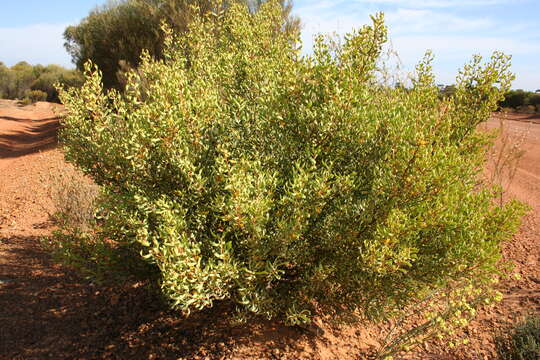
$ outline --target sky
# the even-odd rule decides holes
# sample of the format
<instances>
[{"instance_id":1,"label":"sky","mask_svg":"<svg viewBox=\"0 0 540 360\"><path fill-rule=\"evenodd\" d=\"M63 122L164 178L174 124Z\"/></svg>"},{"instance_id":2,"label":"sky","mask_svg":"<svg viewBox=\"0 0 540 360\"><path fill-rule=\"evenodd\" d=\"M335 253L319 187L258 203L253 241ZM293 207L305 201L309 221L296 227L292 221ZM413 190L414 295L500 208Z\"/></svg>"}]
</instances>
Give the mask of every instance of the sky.
<instances>
[{"instance_id":1,"label":"sky","mask_svg":"<svg viewBox=\"0 0 540 360\"><path fill-rule=\"evenodd\" d=\"M295 0L294 12L302 19L304 51L308 52L312 45L313 36L318 33L336 33L341 35L370 22L369 15L383 10L389 30L390 46L398 55L404 73L412 71L427 49L432 50L435 56L434 69L439 84L452 84L458 71L476 53L488 58L494 50L500 50L512 56L512 69L517 78L512 87L530 90L540 89L540 19L540 0ZM33 64L56 64L73 67L71 60L64 48L62 34L67 25L76 24L97 5L103 4L106 0L3 0L0 12L0 60L9 66L23 60Z\"/></svg>"}]
</instances>

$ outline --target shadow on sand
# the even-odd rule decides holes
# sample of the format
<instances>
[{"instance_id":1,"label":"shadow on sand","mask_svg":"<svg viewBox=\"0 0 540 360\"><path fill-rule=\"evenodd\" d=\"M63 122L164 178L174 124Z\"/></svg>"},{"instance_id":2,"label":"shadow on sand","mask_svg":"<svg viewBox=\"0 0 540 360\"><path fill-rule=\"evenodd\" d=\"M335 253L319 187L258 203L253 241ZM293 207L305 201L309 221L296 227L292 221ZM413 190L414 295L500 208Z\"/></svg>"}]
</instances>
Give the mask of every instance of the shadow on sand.
<instances>
[{"instance_id":1,"label":"shadow on sand","mask_svg":"<svg viewBox=\"0 0 540 360\"><path fill-rule=\"evenodd\" d=\"M60 126L58 118L50 118L34 121L19 119L0 117L0 121L6 120L9 121L17 121L23 123L28 126L23 127L19 126L20 129L15 130L8 133L0 133L0 158L10 158L17 157L49 149L55 147L57 143L57 133Z\"/></svg>"},{"instance_id":2,"label":"shadow on sand","mask_svg":"<svg viewBox=\"0 0 540 360\"><path fill-rule=\"evenodd\" d=\"M42 359L46 358L95 359L213 359L234 358L234 346L245 344L255 345L259 352L267 348L267 358L274 358L275 349L295 349L299 340L311 343L314 339L312 334L264 320L252 321L244 325L232 326L233 307L225 304L217 304L214 308L193 314L188 319L175 311L169 310L157 293L151 292L141 283L133 283L115 287L99 286L82 279L68 269L54 264L46 251L39 246L39 239L32 237L0 238L0 250L7 261L0 262L0 358L5 359Z\"/></svg>"}]
</instances>

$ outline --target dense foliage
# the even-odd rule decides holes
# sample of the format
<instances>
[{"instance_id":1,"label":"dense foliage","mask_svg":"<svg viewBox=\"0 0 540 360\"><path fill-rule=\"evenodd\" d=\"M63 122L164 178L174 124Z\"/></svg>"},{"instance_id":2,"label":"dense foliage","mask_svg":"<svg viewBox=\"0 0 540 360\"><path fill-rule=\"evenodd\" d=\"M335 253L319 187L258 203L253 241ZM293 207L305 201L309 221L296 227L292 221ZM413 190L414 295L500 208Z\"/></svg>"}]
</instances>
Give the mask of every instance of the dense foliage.
<instances>
[{"instance_id":1,"label":"dense foliage","mask_svg":"<svg viewBox=\"0 0 540 360\"><path fill-rule=\"evenodd\" d=\"M74 70L69 70L57 65L50 65L46 66L38 65L33 66L25 62L20 62L9 68L0 62L0 98L11 99L26 99L30 101L43 101L58 102L58 92L55 85L60 84L66 86L78 86L82 84L83 80L81 73Z\"/></svg>"},{"instance_id":2,"label":"dense foliage","mask_svg":"<svg viewBox=\"0 0 540 360\"><path fill-rule=\"evenodd\" d=\"M430 292L466 278L473 284L490 280L500 259L500 244L515 232L523 207L514 202L499 206L492 200L496 192L478 181L489 136L475 131L477 125L488 118L510 85L509 58L497 52L485 66L477 55L459 74L454 95L441 100L432 74L430 54L418 65L412 89L382 87L377 82L377 63L387 32L381 13L373 18L373 23L347 35L341 47L328 44L323 36L317 38L313 56L300 56L298 33L281 31L284 21L281 8L272 1L254 15L241 5L191 21L190 30L178 40L166 29L164 60L155 60L145 52L139 69L129 74L125 93L103 91L101 72L86 64L86 84L80 89L63 90L61 97L68 111L62 135L68 158L102 187L102 223L97 236L106 241L134 248L161 272L161 288L174 307L187 312L208 307L218 300L230 299L242 310L271 317L284 315L289 323L308 321L315 310L330 313L360 309L367 315L380 316L402 309Z\"/></svg>"},{"instance_id":3,"label":"dense foliage","mask_svg":"<svg viewBox=\"0 0 540 360\"><path fill-rule=\"evenodd\" d=\"M140 55L143 50L147 50L152 57L162 58L163 33L160 25L164 21L179 33L185 33L192 19L211 10L225 9L232 3L236 1L249 4L250 11L255 12L264 1L260 0L224 0L220 1L202 0L122 0L120 1L111 1L105 5L97 8L77 25L68 27L64 33L65 45L78 69L83 70L85 63L90 60L99 67L103 75L103 82L107 88L121 88L124 82L123 75L128 69L139 65ZM283 7L283 16L286 20L283 30L288 31L296 31L299 27L299 20L291 15L292 5L291 0L281 0Z\"/></svg>"}]
</instances>

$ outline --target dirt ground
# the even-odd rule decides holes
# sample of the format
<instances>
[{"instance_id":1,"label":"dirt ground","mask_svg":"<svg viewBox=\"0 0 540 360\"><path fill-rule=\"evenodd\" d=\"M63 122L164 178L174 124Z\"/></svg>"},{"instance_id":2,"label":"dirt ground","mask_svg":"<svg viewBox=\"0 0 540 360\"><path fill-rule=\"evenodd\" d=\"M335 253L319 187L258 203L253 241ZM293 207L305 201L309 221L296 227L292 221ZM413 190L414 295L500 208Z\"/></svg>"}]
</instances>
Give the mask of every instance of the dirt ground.
<instances>
[{"instance_id":1,"label":"dirt ground","mask_svg":"<svg viewBox=\"0 0 540 360\"><path fill-rule=\"evenodd\" d=\"M62 153L55 147L60 107L52 104L40 103L23 107L12 101L0 100L0 359L305 359L364 359L367 352L377 347L381 329L352 326L338 327L325 320L317 320L318 331L288 328L274 322L259 320L242 325L231 325L231 308L224 304L186 318L166 308L158 297L147 292L143 283L131 283L116 287L99 286L81 278L68 269L54 263L40 244L40 238L49 234L53 226L49 216L54 210L47 192L47 175L64 165ZM508 186L507 197L514 197L531 205L532 210L526 218L518 235L504 246L504 256L516 264L515 271L521 275L521 280L508 280L499 285L505 299L493 308L483 310L478 318L465 330L471 340L468 345L454 349L431 343L402 359L494 359L493 335L527 313L540 310L540 118L527 115L509 114L504 121L506 133L526 151L519 164L515 178ZM484 127L491 129L498 127L500 115L495 115Z\"/></svg>"}]
</instances>

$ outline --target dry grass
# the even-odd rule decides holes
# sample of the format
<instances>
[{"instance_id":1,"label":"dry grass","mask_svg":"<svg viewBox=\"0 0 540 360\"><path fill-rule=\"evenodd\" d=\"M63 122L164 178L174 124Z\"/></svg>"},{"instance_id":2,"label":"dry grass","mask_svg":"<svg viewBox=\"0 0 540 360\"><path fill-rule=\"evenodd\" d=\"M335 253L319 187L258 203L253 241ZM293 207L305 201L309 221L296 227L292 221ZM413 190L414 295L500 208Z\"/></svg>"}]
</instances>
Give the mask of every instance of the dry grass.
<instances>
[{"instance_id":1,"label":"dry grass","mask_svg":"<svg viewBox=\"0 0 540 360\"><path fill-rule=\"evenodd\" d=\"M46 181L48 193L54 205L54 211L53 218L63 227L67 227L85 232L92 228L95 221L96 207L96 203L99 193L99 187L72 166L68 164L64 164L64 166L56 168L54 172L50 172Z\"/></svg>"},{"instance_id":2,"label":"dry grass","mask_svg":"<svg viewBox=\"0 0 540 360\"><path fill-rule=\"evenodd\" d=\"M494 145L487 154L487 167L489 170L486 176L486 183L500 187L501 191L500 200L502 204L504 194L507 193L516 175L519 163L525 153L524 145L528 134L528 129L519 132L511 133L506 125L507 120L501 117L499 121L498 136Z\"/></svg>"}]
</instances>

